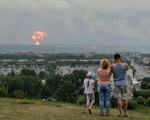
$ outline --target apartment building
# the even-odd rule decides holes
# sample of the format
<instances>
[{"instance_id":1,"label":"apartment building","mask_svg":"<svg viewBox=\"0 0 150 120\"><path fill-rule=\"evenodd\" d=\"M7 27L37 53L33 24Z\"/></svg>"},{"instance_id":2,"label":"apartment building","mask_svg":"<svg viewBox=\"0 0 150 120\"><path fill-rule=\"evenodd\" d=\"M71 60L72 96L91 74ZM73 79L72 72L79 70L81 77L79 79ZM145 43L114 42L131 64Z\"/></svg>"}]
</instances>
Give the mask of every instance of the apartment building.
<instances>
[{"instance_id":1,"label":"apartment building","mask_svg":"<svg viewBox=\"0 0 150 120\"><path fill-rule=\"evenodd\" d=\"M0 70L0 74L7 75L11 73L12 71L16 74L20 74L21 70L23 69L27 69L32 70L33 69L36 73L37 74L38 74L43 71L45 72L46 70L44 66L27 66L23 65L25 66L21 66L7 67L2 67L1 65Z\"/></svg>"}]
</instances>

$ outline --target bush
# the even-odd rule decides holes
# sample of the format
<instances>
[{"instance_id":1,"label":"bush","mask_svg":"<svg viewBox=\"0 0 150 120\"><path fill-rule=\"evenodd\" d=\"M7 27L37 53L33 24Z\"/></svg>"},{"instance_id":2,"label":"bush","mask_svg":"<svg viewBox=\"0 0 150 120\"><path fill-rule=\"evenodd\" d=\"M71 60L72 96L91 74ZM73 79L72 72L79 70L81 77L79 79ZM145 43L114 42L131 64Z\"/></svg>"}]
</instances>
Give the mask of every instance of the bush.
<instances>
[{"instance_id":1,"label":"bush","mask_svg":"<svg viewBox=\"0 0 150 120\"><path fill-rule=\"evenodd\" d=\"M86 99L85 96L79 96L78 101L77 99L77 104L85 104L86 103Z\"/></svg>"},{"instance_id":2,"label":"bush","mask_svg":"<svg viewBox=\"0 0 150 120\"><path fill-rule=\"evenodd\" d=\"M129 100L128 103L128 109L136 109L138 105L137 102L138 101L133 100Z\"/></svg>"},{"instance_id":3,"label":"bush","mask_svg":"<svg viewBox=\"0 0 150 120\"><path fill-rule=\"evenodd\" d=\"M133 96L136 98L140 96L144 97L146 100L150 95L150 90L144 90L140 91L135 91L133 92Z\"/></svg>"},{"instance_id":4,"label":"bush","mask_svg":"<svg viewBox=\"0 0 150 120\"><path fill-rule=\"evenodd\" d=\"M19 98L22 99L26 97L26 95L23 91L19 90L15 90L14 92L14 96L15 98Z\"/></svg>"},{"instance_id":5,"label":"bush","mask_svg":"<svg viewBox=\"0 0 150 120\"><path fill-rule=\"evenodd\" d=\"M111 106L112 108L116 108L117 106L117 99L112 96L110 99Z\"/></svg>"},{"instance_id":6,"label":"bush","mask_svg":"<svg viewBox=\"0 0 150 120\"><path fill-rule=\"evenodd\" d=\"M150 83L147 83L146 87L145 88L150 90Z\"/></svg>"},{"instance_id":7,"label":"bush","mask_svg":"<svg viewBox=\"0 0 150 120\"><path fill-rule=\"evenodd\" d=\"M141 85L141 89L146 89L147 83L148 82L142 82Z\"/></svg>"},{"instance_id":8,"label":"bush","mask_svg":"<svg viewBox=\"0 0 150 120\"><path fill-rule=\"evenodd\" d=\"M8 95L8 89L3 86L1 87L0 88L0 97L7 97Z\"/></svg>"},{"instance_id":9,"label":"bush","mask_svg":"<svg viewBox=\"0 0 150 120\"><path fill-rule=\"evenodd\" d=\"M144 97L140 96L137 98L137 103L141 105L144 105L145 99Z\"/></svg>"},{"instance_id":10,"label":"bush","mask_svg":"<svg viewBox=\"0 0 150 120\"><path fill-rule=\"evenodd\" d=\"M74 103L77 102L78 96L78 95L75 84L73 84L73 83L69 81L65 81L65 83L61 86L60 87L56 92L54 96L58 101L65 102L70 102Z\"/></svg>"},{"instance_id":11,"label":"bush","mask_svg":"<svg viewBox=\"0 0 150 120\"><path fill-rule=\"evenodd\" d=\"M149 97L145 100L144 105L150 107L150 97Z\"/></svg>"}]
</instances>

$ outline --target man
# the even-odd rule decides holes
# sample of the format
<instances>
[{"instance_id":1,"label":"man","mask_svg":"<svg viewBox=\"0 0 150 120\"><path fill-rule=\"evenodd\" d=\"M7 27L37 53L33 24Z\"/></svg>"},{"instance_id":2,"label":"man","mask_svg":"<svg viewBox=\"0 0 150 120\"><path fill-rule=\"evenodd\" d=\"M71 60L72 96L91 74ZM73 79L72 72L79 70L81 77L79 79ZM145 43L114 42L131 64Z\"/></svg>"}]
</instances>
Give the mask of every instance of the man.
<instances>
[{"instance_id":1,"label":"man","mask_svg":"<svg viewBox=\"0 0 150 120\"><path fill-rule=\"evenodd\" d=\"M111 65L111 72L113 73L114 83L114 95L117 99L117 103L119 112L120 114L119 113L118 117L127 117L127 108L128 104L127 97L127 88L128 84L127 77L127 71L129 68L127 63L122 63L122 60L120 54L116 53L114 56L114 61L115 63ZM124 114L122 109L122 108L124 109Z\"/></svg>"}]
</instances>

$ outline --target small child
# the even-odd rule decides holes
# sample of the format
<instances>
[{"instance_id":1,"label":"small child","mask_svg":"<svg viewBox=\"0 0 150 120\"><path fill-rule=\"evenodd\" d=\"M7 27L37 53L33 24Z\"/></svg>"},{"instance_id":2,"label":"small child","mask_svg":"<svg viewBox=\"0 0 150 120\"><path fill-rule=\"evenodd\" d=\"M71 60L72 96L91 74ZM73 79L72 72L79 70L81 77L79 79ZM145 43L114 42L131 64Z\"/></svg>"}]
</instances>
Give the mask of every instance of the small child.
<instances>
[{"instance_id":1,"label":"small child","mask_svg":"<svg viewBox=\"0 0 150 120\"><path fill-rule=\"evenodd\" d=\"M95 82L92 78L92 72L88 72L86 75L87 77L84 81L83 85L84 89L84 93L86 94L86 106L87 104L89 114L93 113L92 112L91 110L93 103L94 105L95 100L94 89L93 91L94 86L94 82Z\"/></svg>"}]
</instances>

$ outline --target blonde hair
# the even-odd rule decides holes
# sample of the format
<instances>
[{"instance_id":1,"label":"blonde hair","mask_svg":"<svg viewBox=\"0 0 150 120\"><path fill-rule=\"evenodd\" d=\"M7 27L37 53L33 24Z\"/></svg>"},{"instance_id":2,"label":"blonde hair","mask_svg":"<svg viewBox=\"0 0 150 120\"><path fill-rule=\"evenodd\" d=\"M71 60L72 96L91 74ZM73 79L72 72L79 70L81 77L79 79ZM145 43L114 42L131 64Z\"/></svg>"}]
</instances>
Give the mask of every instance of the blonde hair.
<instances>
[{"instance_id":1,"label":"blonde hair","mask_svg":"<svg viewBox=\"0 0 150 120\"><path fill-rule=\"evenodd\" d=\"M108 59L104 58L105 59L102 59L100 63L100 67L103 69L109 69L110 67L110 61L109 63Z\"/></svg>"}]
</instances>

